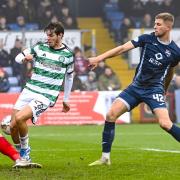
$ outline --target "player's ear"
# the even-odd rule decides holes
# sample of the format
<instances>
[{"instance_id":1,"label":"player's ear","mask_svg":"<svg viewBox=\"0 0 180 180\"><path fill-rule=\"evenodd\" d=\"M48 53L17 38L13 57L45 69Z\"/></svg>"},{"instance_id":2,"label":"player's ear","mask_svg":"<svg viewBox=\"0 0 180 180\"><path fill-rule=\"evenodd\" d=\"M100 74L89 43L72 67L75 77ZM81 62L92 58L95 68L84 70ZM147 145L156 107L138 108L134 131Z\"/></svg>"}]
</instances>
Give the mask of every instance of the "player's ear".
<instances>
[{"instance_id":1,"label":"player's ear","mask_svg":"<svg viewBox=\"0 0 180 180\"><path fill-rule=\"evenodd\" d=\"M166 24L167 30L171 30L173 25L171 22L166 22Z\"/></svg>"},{"instance_id":2,"label":"player's ear","mask_svg":"<svg viewBox=\"0 0 180 180\"><path fill-rule=\"evenodd\" d=\"M64 35L63 33L60 33L58 36L62 39Z\"/></svg>"}]
</instances>

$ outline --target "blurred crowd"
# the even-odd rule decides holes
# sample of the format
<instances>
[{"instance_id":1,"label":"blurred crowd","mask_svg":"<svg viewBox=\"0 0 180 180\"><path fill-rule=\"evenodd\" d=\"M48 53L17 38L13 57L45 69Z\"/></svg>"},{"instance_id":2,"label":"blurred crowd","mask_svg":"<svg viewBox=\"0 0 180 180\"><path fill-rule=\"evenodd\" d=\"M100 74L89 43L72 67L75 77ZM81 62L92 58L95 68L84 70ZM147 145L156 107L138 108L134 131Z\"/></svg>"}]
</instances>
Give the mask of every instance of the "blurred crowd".
<instances>
[{"instance_id":1,"label":"blurred crowd","mask_svg":"<svg viewBox=\"0 0 180 180\"><path fill-rule=\"evenodd\" d=\"M71 13L65 0L38 0L40 1L32 0L0 0L0 31L7 31L11 30L15 31L30 30L34 30L43 29L45 25L51 22L61 21L66 29L78 29L76 19ZM74 48L75 68L74 77L73 91L93 91L100 90L104 91L113 90L119 90L121 86L119 80L116 75L111 68L107 66L104 62L100 63L98 67L95 71L90 71L88 64L87 58L85 57L84 53L79 47ZM18 53L19 53L24 49L22 41L20 39L16 39L14 46L9 52L4 49L3 41L0 42L0 92L20 92L25 84L26 81L31 77L33 65L32 63L20 64L16 63L14 59Z\"/></svg>"},{"instance_id":2,"label":"blurred crowd","mask_svg":"<svg viewBox=\"0 0 180 180\"><path fill-rule=\"evenodd\" d=\"M43 29L45 25L50 22L55 22L59 20L63 23L66 29L75 29L77 28L77 24L76 19L73 14L71 14L67 4L66 5L66 0L52 0L54 1L48 0L1 0L0 3L0 29L1 31L14 30L34 30Z\"/></svg>"},{"instance_id":3,"label":"blurred crowd","mask_svg":"<svg viewBox=\"0 0 180 180\"><path fill-rule=\"evenodd\" d=\"M74 50L75 67L74 78L74 82L73 86L72 91L103 91L120 90L121 86L121 84L118 77L117 76L109 66L108 67L104 61L99 63L97 68L94 70L92 72L88 66L88 62L87 59L82 51L79 47L75 47Z\"/></svg>"},{"instance_id":4,"label":"blurred crowd","mask_svg":"<svg viewBox=\"0 0 180 180\"><path fill-rule=\"evenodd\" d=\"M128 41L129 39L129 30L133 28L153 28L155 15L161 12L167 12L172 13L175 17L175 22L174 26L176 27L180 27L180 13L179 9L180 5L180 1L176 0L106 0L104 3L103 10L104 14L103 19L105 23L111 32L113 32L113 36L115 40L118 44L122 44ZM175 90L180 89L180 64L176 68L174 76L169 88L169 92L173 92L173 94Z\"/></svg>"},{"instance_id":5,"label":"blurred crowd","mask_svg":"<svg viewBox=\"0 0 180 180\"><path fill-rule=\"evenodd\" d=\"M161 12L167 12L172 13L175 17L175 27L180 27L180 13L179 9L180 5L180 1L176 0L106 0L104 4L103 10L104 14L103 18L110 30L113 34L115 41L122 43L126 42L128 38L128 33L129 29L134 28L153 28L154 21L155 15Z\"/></svg>"}]
</instances>

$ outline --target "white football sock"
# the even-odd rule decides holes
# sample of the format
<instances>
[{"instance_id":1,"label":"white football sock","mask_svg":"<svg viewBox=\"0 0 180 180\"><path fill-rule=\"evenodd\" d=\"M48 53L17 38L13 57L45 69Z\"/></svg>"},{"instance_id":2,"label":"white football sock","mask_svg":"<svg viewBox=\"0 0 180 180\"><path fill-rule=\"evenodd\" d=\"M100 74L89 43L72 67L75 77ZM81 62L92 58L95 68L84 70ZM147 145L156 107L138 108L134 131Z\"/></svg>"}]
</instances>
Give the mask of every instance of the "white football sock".
<instances>
[{"instance_id":1,"label":"white football sock","mask_svg":"<svg viewBox=\"0 0 180 180\"><path fill-rule=\"evenodd\" d=\"M23 149L27 149L29 146L29 139L28 134L24 137L20 137L20 142L22 150Z\"/></svg>"},{"instance_id":2,"label":"white football sock","mask_svg":"<svg viewBox=\"0 0 180 180\"><path fill-rule=\"evenodd\" d=\"M102 152L102 158L110 159L110 152L106 153L108 152Z\"/></svg>"}]
</instances>

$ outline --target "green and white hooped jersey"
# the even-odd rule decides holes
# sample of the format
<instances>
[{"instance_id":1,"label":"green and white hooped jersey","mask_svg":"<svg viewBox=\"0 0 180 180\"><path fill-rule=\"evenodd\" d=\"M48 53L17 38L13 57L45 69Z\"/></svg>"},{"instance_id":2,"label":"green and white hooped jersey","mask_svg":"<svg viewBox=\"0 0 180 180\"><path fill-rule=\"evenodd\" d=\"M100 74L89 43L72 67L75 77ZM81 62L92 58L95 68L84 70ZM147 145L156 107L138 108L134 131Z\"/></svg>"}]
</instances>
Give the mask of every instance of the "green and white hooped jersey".
<instances>
[{"instance_id":1,"label":"green and white hooped jersey","mask_svg":"<svg viewBox=\"0 0 180 180\"><path fill-rule=\"evenodd\" d=\"M34 63L33 72L30 80L27 81L25 88L31 91L42 95L49 99L53 106L57 99L58 98L59 92L62 88L63 83L64 79L66 73L70 73L73 72L74 68L74 62L73 53L68 49L66 45L63 44L63 47L60 49L55 49L51 48L48 44L44 43L39 43L30 49L30 53L33 54L34 58Z\"/></svg>"}]
</instances>

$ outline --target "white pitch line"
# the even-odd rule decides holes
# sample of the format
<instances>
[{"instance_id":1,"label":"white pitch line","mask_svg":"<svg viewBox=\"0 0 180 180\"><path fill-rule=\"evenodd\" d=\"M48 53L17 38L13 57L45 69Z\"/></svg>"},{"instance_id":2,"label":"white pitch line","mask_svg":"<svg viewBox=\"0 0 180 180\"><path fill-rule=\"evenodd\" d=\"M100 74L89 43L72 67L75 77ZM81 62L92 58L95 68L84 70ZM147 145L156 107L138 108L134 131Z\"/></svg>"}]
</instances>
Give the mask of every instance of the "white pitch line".
<instances>
[{"instance_id":1,"label":"white pitch line","mask_svg":"<svg viewBox=\"0 0 180 180\"><path fill-rule=\"evenodd\" d=\"M176 150L167 150L152 148L113 148L113 150L120 151L129 151L127 150L134 151L151 151L158 152L169 153L173 153L180 154L180 151ZM70 151L68 152L75 151L88 151L86 152L91 151L97 151L97 149L93 148L79 148L75 149L32 149L32 151L47 152L57 151L58 152L62 152L67 151L65 152Z\"/></svg>"},{"instance_id":2,"label":"white pitch line","mask_svg":"<svg viewBox=\"0 0 180 180\"><path fill-rule=\"evenodd\" d=\"M170 153L175 153L179 154L180 152L180 151L176 150L165 150L161 149L149 148L140 148L140 150L149 151L161 152Z\"/></svg>"}]
</instances>

